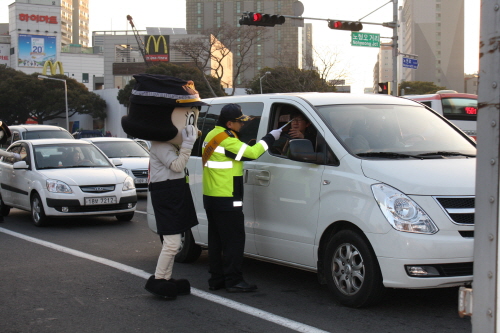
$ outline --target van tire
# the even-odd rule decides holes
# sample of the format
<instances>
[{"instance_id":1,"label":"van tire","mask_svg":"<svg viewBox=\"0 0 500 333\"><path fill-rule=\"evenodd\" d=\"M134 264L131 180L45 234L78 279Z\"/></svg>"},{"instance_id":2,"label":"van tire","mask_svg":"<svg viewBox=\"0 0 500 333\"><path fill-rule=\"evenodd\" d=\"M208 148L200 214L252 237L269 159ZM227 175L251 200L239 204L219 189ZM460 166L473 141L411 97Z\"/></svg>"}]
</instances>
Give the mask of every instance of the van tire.
<instances>
[{"instance_id":1,"label":"van tire","mask_svg":"<svg viewBox=\"0 0 500 333\"><path fill-rule=\"evenodd\" d=\"M9 215L11 207L6 205L5 204L3 200L0 195L0 212L1 216L5 217Z\"/></svg>"},{"instance_id":2,"label":"van tire","mask_svg":"<svg viewBox=\"0 0 500 333\"><path fill-rule=\"evenodd\" d=\"M382 281L382 275L376 257L367 240L358 233L352 230L341 230L332 236L326 248L324 264L324 272L329 290L334 294L335 299L344 305L355 308L365 307L376 303L382 300L385 290Z\"/></svg>"},{"instance_id":3,"label":"van tire","mask_svg":"<svg viewBox=\"0 0 500 333\"><path fill-rule=\"evenodd\" d=\"M186 263L194 262L200 257L202 249L200 246L195 243L191 230L187 230L181 234L181 243L179 251L175 257L175 262Z\"/></svg>"}]
</instances>

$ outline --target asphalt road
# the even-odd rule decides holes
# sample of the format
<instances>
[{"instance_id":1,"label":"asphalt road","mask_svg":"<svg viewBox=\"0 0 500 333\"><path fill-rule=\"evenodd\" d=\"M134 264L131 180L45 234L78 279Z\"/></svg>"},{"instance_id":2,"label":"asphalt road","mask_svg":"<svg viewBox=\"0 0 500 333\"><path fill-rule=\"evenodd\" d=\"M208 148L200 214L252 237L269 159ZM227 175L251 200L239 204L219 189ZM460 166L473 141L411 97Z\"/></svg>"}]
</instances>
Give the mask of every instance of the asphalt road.
<instances>
[{"instance_id":1,"label":"asphalt road","mask_svg":"<svg viewBox=\"0 0 500 333\"><path fill-rule=\"evenodd\" d=\"M173 278L188 278L193 288L192 296L179 296L174 302L158 298L143 289L147 277L154 272L161 244L158 237L148 229L145 212L146 208L145 195L141 195L138 210L131 222L119 222L113 217L62 219L55 220L47 227L37 228L31 222L29 213L14 209L0 226L0 333L23 332L230 332L364 332L377 333L448 332L456 333L472 331L470 318L459 318L457 311L458 288L426 290L389 290L379 305L364 309L352 309L338 305L328 292L327 287L318 284L316 274L246 258L244 264L245 278L259 287L259 292L247 294L229 294L223 290L212 292L208 290L208 258L205 250L196 262L189 264L175 264Z\"/></svg>"}]
</instances>

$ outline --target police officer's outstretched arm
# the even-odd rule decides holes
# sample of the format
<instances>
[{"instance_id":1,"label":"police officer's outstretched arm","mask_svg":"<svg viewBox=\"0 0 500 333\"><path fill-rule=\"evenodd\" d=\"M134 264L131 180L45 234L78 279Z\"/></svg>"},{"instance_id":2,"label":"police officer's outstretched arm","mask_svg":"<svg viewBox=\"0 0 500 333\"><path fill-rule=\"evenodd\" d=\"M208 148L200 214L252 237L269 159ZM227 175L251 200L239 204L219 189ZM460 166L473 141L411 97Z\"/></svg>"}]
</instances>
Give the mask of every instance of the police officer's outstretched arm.
<instances>
[{"instance_id":1,"label":"police officer's outstretched arm","mask_svg":"<svg viewBox=\"0 0 500 333\"><path fill-rule=\"evenodd\" d=\"M21 158L20 154L17 153L7 152L3 150L0 150L0 156L5 157L12 157L16 159L17 160L21 160Z\"/></svg>"},{"instance_id":2,"label":"police officer's outstretched arm","mask_svg":"<svg viewBox=\"0 0 500 333\"><path fill-rule=\"evenodd\" d=\"M281 133L281 129L276 129L265 135L258 143L253 146L249 146L238 139L233 137L230 137L223 141L222 144L225 149L225 155L236 160L245 161L254 160L258 158L280 137Z\"/></svg>"},{"instance_id":3,"label":"police officer's outstretched arm","mask_svg":"<svg viewBox=\"0 0 500 333\"><path fill-rule=\"evenodd\" d=\"M191 154L192 149L195 142L197 138L198 133L196 129L193 125L189 125L181 131L183 141L180 148L178 157L170 164L170 169L176 172L182 172L186 165Z\"/></svg>"}]
</instances>

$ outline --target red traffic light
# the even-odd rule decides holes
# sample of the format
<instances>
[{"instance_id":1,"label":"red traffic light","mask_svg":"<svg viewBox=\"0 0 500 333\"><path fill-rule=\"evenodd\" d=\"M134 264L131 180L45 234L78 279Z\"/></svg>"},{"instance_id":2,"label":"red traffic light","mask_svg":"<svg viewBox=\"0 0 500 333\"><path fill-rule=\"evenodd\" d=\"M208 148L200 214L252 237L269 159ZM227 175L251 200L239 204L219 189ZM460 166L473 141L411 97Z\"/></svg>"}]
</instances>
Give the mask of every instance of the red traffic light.
<instances>
[{"instance_id":1,"label":"red traffic light","mask_svg":"<svg viewBox=\"0 0 500 333\"><path fill-rule=\"evenodd\" d=\"M328 21L328 27L331 29L339 30L358 31L362 30L363 26L362 23L358 22L342 21Z\"/></svg>"},{"instance_id":2,"label":"red traffic light","mask_svg":"<svg viewBox=\"0 0 500 333\"><path fill-rule=\"evenodd\" d=\"M255 22L260 22L262 19L262 14L260 13L253 13L252 18L254 23Z\"/></svg>"},{"instance_id":3,"label":"red traffic light","mask_svg":"<svg viewBox=\"0 0 500 333\"><path fill-rule=\"evenodd\" d=\"M260 13L248 12L243 15L239 21L239 25L245 25L262 26L273 27L277 24L280 25L285 23L285 17L280 15L276 15L266 14Z\"/></svg>"}]
</instances>

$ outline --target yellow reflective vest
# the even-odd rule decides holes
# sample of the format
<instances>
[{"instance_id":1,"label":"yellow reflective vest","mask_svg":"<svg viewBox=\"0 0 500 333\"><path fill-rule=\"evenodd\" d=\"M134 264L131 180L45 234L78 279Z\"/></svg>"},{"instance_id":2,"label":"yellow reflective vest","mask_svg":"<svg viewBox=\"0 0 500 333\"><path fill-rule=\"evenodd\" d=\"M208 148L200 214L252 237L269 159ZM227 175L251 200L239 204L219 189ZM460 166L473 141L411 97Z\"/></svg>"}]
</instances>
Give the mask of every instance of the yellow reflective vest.
<instances>
[{"instance_id":1,"label":"yellow reflective vest","mask_svg":"<svg viewBox=\"0 0 500 333\"><path fill-rule=\"evenodd\" d=\"M213 130L208 133L203 143L203 153L207 144L218 134L225 131L229 136L220 143L203 167L203 192L204 206L206 210L217 210L222 211L241 210L243 201L243 161L248 160L254 160L261 156L275 141L274 137L270 134L265 135L261 140L254 145L250 146L239 140L235 133L220 126L216 126Z\"/></svg>"}]
</instances>

